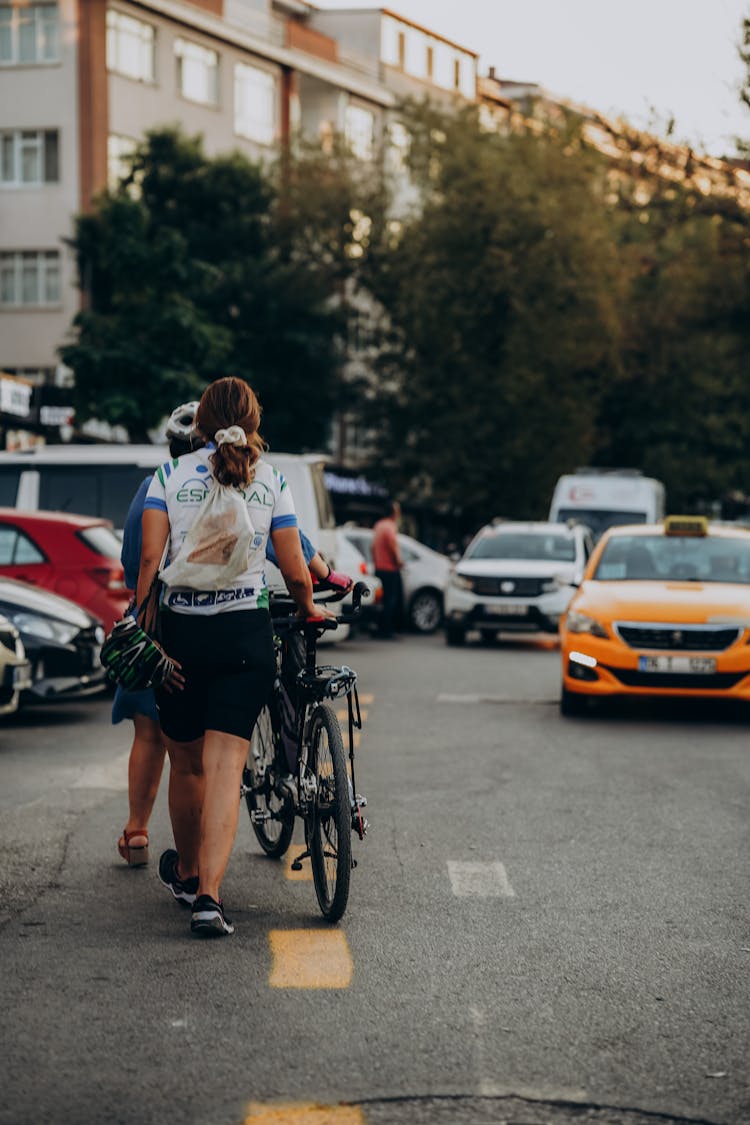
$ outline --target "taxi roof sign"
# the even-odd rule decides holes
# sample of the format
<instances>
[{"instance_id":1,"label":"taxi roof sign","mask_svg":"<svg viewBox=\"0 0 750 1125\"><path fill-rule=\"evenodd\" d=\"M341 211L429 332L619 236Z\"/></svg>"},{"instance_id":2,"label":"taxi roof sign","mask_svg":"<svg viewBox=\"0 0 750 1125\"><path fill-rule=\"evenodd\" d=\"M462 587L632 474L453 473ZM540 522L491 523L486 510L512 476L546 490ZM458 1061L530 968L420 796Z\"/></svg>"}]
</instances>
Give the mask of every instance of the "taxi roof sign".
<instances>
[{"instance_id":1,"label":"taxi roof sign","mask_svg":"<svg viewBox=\"0 0 750 1125\"><path fill-rule=\"evenodd\" d=\"M703 516L669 516L664 520L665 534L669 536L696 537L704 537L708 535L709 526L707 518Z\"/></svg>"}]
</instances>

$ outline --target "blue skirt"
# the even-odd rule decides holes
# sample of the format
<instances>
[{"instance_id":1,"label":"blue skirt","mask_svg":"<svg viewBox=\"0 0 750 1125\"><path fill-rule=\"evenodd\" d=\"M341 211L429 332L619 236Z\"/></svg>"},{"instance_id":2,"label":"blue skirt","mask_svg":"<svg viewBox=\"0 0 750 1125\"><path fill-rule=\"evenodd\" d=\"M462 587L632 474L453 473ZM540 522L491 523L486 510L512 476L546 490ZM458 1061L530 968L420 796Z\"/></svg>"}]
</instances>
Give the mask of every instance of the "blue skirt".
<instances>
[{"instance_id":1,"label":"blue skirt","mask_svg":"<svg viewBox=\"0 0 750 1125\"><path fill-rule=\"evenodd\" d=\"M116 725L124 719L132 719L137 715L142 715L158 723L159 719L153 689L149 689L132 692L126 691L118 684L112 706L112 724Z\"/></svg>"}]
</instances>

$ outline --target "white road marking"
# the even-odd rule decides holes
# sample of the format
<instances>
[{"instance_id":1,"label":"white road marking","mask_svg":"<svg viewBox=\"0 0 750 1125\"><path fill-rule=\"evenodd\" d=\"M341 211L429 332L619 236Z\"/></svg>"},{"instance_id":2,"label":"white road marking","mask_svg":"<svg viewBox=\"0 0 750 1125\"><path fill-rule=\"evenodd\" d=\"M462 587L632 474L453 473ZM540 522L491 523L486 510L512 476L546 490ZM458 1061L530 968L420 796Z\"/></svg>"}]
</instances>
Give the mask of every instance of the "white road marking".
<instances>
[{"instance_id":1,"label":"white road marking","mask_svg":"<svg viewBox=\"0 0 750 1125\"><path fill-rule=\"evenodd\" d=\"M436 698L436 702L441 703L464 705L493 704L499 705L508 704L558 704L558 699L542 698L527 698L519 696L508 697L475 693L439 693Z\"/></svg>"},{"instance_id":2,"label":"white road marking","mask_svg":"<svg viewBox=\"0 0 750 1125\"><path fill-rule=\"evenodd\" d=\"M509 881L505 866L500 862L478 862L448 861L448 870L453 892L457 897L515 897L515 893Z\"/></svg>"},{"instance_id":3,"label":"white road marking","mask_svg":"<svg viewBox=\"0 0 750 1125\"><path fill-rule=\"evenodd\" d=\"M72 789L102 789L116 791L126 791L128 787L128 763L130 751L128 750L110 761L85 767L81 773L71 785Z\"/></svg>"},{"instance_id":4,"label":"white road marking","mask_svg":"<svg viewBox=\"0 0 750 1125\"><path fill-rule=\"evenodd\" d=\"M490 1076L491 1063L488 1057L487 1040L487 1016L483 1010L471 1005L469 1012L473 1026L474 1040L474 1051L478 1094L484 1097L514 1097L535 1102L546 1102L565 1101L582 1104L588 1100L588 1093L583 1088L526 1086L522 1084L511 1084L498 1082ZM501 1032L509 1030L500 1027Z\"/></svg>"}]
</instances>

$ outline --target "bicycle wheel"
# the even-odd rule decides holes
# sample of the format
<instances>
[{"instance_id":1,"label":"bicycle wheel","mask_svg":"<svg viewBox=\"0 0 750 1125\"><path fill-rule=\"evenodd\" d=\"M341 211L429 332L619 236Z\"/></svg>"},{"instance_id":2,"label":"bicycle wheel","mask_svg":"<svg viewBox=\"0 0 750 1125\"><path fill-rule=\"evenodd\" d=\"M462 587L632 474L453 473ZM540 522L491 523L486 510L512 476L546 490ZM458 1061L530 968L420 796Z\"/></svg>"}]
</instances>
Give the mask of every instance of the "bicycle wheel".
<instances>
[{"instance_id":1,"label":"bicycle wheel","mask_svg":"<svg viewBox=\"0 0 750 1125\"><path fill-rule=\"evenodd\" d=\"M265 706L261 712L254 728L243 781L248 788L245 799L254 832L265 853L272 858L280 858L288 850L294 830L294 812L284 813L285 801L274 792L272 785L275 748L272 720L269 707ZM271 814L268 819L254 820L251 814L256 810L263 814Z\"/></svg>"},{"instance_id":2,"label":"bicycle wheel","mask_svg":"<svg viewBox=\"0 0 750 1125\"><path fill-rule=\"evenodd\" d=\"M314 711L311 721L308 769L316 778L316 793L314 805L306 824L314 884L321 912L328 921L337 922L345 911L348 899L351 870L351 811L347 770L341 731L334 712L329 704L320 704Z\"/></svg>"}]
</instances>

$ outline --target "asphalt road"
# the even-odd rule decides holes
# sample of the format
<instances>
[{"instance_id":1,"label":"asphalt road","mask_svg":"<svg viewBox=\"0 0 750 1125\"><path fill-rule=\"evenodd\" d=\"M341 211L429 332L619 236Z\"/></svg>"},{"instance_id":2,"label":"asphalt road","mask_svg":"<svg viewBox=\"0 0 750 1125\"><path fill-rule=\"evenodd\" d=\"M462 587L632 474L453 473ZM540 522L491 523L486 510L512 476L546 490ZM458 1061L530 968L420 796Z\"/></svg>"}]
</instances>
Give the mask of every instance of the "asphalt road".
<instances>
[{"instance_id":1,"label":"asphalt road","mask_svg":"<svg viewBox=\"0 0 750 1125\"><path fill-rule=\"evenodd\" d=\"M339 927L320 922L311 882L290 879L288 865L263 859L244 814L223 894L237 934L213 944L190 939L188 919L156 879L155 859L171 843L163 792L152 825L152 867L128 871L115 854L115 839L124 822L127 727L111 728L105 699L26 713L0 727L0 955L2 990L0 1122L4 1125L242 1125L337 1125L602 1122L625 1125L667 1119L730 1123L750 1122L748 807L750 760L748 715L716 709L650 708L572 720L557 714L558 653L530 642L450 650L439 637L378 643L363 638L328 651L358 669L368 711L358 759L358 787L368 795L371 832L356 851L349 910Z\"/></svg>"}]
</instances>

